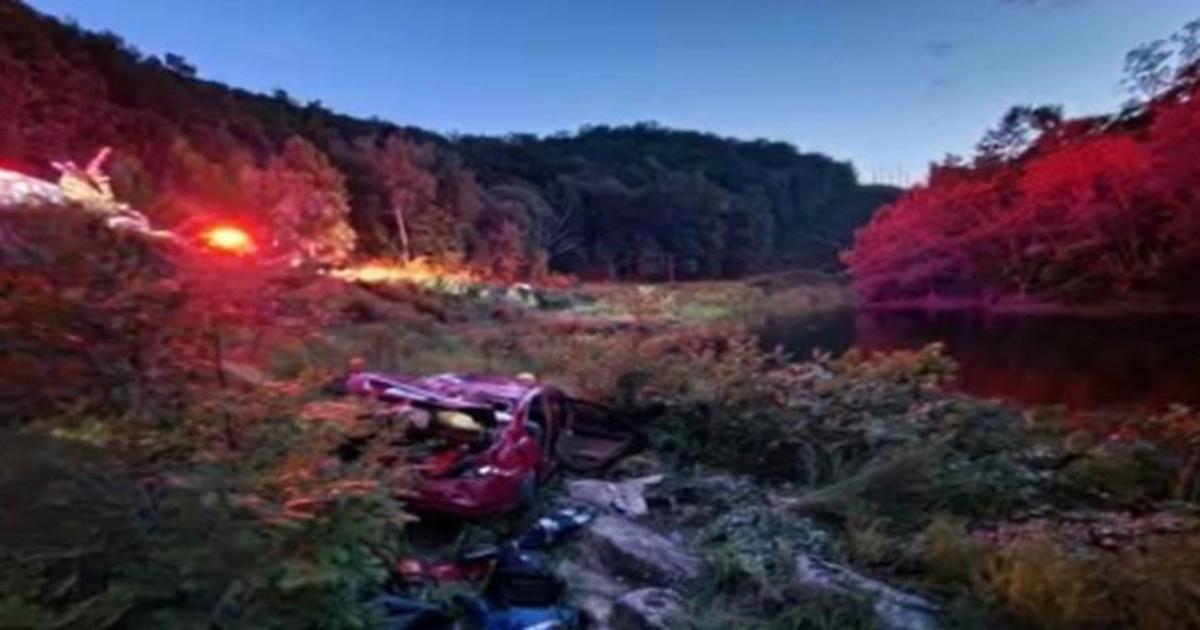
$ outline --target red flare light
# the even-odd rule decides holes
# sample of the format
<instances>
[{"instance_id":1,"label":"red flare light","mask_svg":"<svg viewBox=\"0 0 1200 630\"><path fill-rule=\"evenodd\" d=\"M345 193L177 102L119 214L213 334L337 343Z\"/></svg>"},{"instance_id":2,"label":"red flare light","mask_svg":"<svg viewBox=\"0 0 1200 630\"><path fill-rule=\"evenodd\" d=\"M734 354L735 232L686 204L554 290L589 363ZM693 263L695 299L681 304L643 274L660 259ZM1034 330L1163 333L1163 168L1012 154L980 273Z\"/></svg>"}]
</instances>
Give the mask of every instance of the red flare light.
<instances>
[{"instance_id":1,"label":"red flare light","mask_svg":"<svg viewBox=\"0 0 1200 630\"><path fill-rule=\"evenodd\" d=\"M222 225L213 227L202 233L202 240L209 248L238 255L246 255L252 253L255 249L253 241L249 234L240 228L233 226Z\"/></svg>"}]
</instances>

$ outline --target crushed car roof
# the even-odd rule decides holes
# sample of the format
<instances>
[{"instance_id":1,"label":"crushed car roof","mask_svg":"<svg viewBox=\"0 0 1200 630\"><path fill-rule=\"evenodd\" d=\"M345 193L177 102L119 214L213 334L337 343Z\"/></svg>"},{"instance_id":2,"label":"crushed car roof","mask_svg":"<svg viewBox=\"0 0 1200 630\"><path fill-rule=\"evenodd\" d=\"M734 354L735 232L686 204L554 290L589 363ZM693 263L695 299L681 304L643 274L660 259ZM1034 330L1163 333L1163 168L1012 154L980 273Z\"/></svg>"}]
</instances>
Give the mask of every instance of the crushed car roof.
<instances>
[{"instance_id":1,"label":"crushed car roof","mask_svg":"<svg viewBox=\"0 0 1200 630\"><path fill-rule=\"evenodd\" d=\"M406 398L427 403L454 407L475 406L510 409L532 392L541 386L535 382L526 382L509 376L497 375L482 375L458 373L447 373L418 378L402 375L374 373L362 373L353 376L352 380L363 380L397 390Z\"/></svg>"},{"instance_id":2,"label":"crushed car roof","mask_svg":"<svg viewBox=\"0 0 1200 630\"><path fill-rule=\"evenodd\" d=\"M514 405L540 386L535 382L524 382L515 378L501 375L483 375L456 373L447 373L427 377L419 380L415 384L446 396L486 402L504 402Z\"/></svg>"}]
</instances>

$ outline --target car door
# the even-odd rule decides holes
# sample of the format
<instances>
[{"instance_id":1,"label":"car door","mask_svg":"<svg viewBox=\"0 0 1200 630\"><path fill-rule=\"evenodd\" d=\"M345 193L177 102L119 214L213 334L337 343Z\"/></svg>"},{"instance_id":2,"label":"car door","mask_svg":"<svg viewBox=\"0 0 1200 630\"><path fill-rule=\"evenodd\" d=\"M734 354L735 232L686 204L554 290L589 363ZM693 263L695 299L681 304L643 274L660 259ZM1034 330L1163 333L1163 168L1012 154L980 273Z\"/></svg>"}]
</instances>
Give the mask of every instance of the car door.
<instances>
[{"instance_id":1,"label":"car door","mask_svg":"<svg viewBox=\"0 0 1200 630\"><path fill-rule=\"evenodd\" d=\"M555 459L569 469L578 472L592 472L601 469L641 446L644 439L640 430L613 410L602 405L575 399L563 399L563 413L564 423L555 445Z\"/></svg>"},{"instance_id":2,"label":"car door","mask_svg":"<svg viewBox=\"0 0 1200 630\"><path fill-rule=\"evenodd\" d=\"M529 401L529 405L525 419L526 433L537 441L541 456L538 466L538 473L540 478L544 478L552 472L554 464L554 458L552 446L557 435L561 421L560 409L561 405L556 399L552 392L541 392Z\"/></svg>"}]
</instances>

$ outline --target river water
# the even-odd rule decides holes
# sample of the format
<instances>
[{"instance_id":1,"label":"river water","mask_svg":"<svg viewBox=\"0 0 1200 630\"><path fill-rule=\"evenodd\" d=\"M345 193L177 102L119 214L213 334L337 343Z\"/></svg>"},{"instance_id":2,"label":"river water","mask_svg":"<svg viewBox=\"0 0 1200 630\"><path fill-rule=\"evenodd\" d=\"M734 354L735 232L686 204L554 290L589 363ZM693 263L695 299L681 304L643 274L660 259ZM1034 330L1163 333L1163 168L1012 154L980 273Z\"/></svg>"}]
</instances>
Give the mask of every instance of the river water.
<instances>
[{"instance_id":1,"label":"river water","mask_svg":"<svg viewBox=\"0 0 1200 630\"><path fill-rule=\"evenodd\" d=\"M846 310L818 315L772 316L757 331L765 347L781 346L795 357L807 357L816 348L838 353L855 346L868 350L913 349L940 340L960 366L957 386L967 393L1025 404L1059 404L1078 410L1157 408L1169 402L1200 404L1200 318L1180 316L1115 316L1111 317L991 314L964 311L934 312L860 311Z\"/></svg>"}]
</instances>

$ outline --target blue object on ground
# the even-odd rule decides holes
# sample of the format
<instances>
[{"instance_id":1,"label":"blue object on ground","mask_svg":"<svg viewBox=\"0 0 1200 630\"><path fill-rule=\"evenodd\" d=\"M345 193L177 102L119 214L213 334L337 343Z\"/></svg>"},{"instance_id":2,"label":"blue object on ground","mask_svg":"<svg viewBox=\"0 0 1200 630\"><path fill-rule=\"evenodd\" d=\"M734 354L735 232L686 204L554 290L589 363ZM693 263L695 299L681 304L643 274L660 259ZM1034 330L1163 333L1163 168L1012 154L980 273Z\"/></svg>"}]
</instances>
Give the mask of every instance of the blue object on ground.
<instances>
[{"instance_id":1,"label":"blue object on ground","mask_svg":"<svg viewBox=\"0 0 1200 630\"><path fill-rule=\"evenodd\" d=\"M454 619L439 607L414 599L392 595L383 595L374 599L371 603L382 608L387 622L381 627L387 630L435 630L449 627Z\"/></svg>"},{"instance_id":2,"label":"blue object on ground","mask_svg":"<svg viewBox=\"0 0 1200 630\"><path fill-rule=\"evenodd\" d=\"M491 608L484 600L477 598L468 599L468 605L476 622L485 630L572 630L580 627L581 617L579 610L568 606Z\"/></svg>"}]
</instances>

